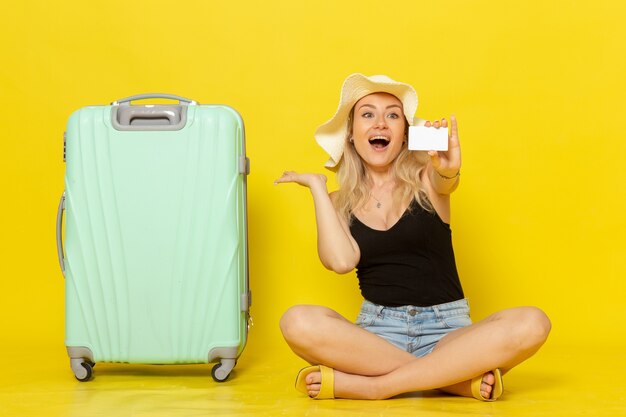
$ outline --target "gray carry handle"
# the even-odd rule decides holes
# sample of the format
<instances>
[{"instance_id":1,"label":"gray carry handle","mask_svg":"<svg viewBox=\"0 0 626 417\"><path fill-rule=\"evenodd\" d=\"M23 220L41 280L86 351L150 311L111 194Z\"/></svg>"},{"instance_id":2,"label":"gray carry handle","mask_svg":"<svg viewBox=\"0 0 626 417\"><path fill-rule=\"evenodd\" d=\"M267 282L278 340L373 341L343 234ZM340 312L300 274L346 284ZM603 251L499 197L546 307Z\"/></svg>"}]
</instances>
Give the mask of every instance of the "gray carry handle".
<instances>
[{"instance_id":1,"label":"gray carry handle","mask_svg":"<svg viewBox=\"0 0 626 417\"><path fill-rule=\"evenodd\" d=\"M156 107L134 106L125 106L127 107L120 108L120 110L117 114L119 124L123 126L129 126L133 120L139 120L156 121L157 119L166 120L168 125L175 125L181 122L181 106L164 106Z\"/></svg>"},{"instance_id":2,"label":"gray carry handle","mask_svg":"<svg viewBox=\"0 0 626 417\"><path fill-rule=\"evenodd\" d=\"M58 208L57 216L56 233L57 247L59 263L64 277L65 277L65 271L64 254L62 238L62 228L63 212L65 209L65 192L63 192L60 201Z\"/></svg>"},{"instance_id":3,"label":"gray carry handle","mask_svg":"<svg viewBox=\"0 0 626 417\"><path fill-rule=\"evenodd\" d=\"M188 105L194 105L198 104L196 101L183 97L176 95L160 93L147 93L145 94L140 94L131 96L121 99L115 101L110 104L115 105L128 105L132 101L147 99L155 99L161 98L165 99L178 100L181 104L184 103Z\"/></svg>"}]
</instances>

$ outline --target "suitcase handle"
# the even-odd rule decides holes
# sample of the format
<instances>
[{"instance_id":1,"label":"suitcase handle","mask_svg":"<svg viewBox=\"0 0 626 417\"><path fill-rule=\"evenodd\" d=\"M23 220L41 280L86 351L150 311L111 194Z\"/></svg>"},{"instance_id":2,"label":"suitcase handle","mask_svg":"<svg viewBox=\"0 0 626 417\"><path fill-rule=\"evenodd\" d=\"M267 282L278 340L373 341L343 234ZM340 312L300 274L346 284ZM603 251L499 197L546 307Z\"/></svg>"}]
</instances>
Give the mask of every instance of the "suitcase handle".
<instances>
[{"instance_id":1,"label":"suitcase handle","mask_svg":"<svg viewBox=\"0 0 626 417\"><path fill-rule=\"evenodd\" d=\"M63 192L60 201L57 214L56 233L57 249L59 262L64 278L65 276L65 269L64 254L62 238L62 227L63 213L65 209L65 192Z\"/></svg>"},{"instance_id":2,"label":"suitcase handle","mask_svg":"<svg viewBox=\"0 0 626 417\"><path fill-rule=\"evenodd\" d=\"M195 101L181 96L176 95L160 93L148 93L144 94L140 94L131 96L117 100L111 103L111 105L128 105L131 101L160 98L165 99L178 100L181 104L194 105L199 104Z\"/></svg>"},{"instance_id":3,"label":"suitcase handle","mask_svg":"<svg viewBox=\"0 0 626 417\"><path fill-rule=\"evenodd\" d=\"M139 122L143 125L157 125L164 124L160 122L164 120L166 125L176 125L181 122L182 116L181 109L183 108L179 106L158 106L160 108L139 106L124 106L126 107L119 108L116 116L118 123L122 126L129 126L133 124L133 122Z\"/></svg>"}]
</instances>

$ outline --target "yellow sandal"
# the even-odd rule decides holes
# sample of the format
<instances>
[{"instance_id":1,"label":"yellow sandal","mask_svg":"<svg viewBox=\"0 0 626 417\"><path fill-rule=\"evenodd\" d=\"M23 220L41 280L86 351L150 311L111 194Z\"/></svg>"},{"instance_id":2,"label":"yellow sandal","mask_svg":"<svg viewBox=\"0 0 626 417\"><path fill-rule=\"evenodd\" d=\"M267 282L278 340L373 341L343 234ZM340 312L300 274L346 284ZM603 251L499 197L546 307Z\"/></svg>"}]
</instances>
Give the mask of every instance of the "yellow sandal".
<instances>
[{"instance_id":1,"label":"yellow sandal","mask_svg":"<svg viewBox=\"0 0 626 417\"><path fill-rule=\"evenodd\" d=\"M334 373L333 369L322 365L315 365L306 367L300 370L297 376L295 387L298 391L302 392L308 395L307 384L305 378L312 372L321 372L322 379L320 389L320 391L317 396L310 398L319 399L334 399Z\"/></svg>"},{"instance_id":2,"label":"yellow sandal","mask_svg":"<svg viewBox=\"0 0 626 417\"><path fill-rule=\"evenodd\" d=\"M503 384L502 375L500 369L497 368L490 372L492 372L495 378L495 380L491 394L491 398L484 398L481 394L480 390L484 374L472 379L471 384L471 390L473 397L479 400L484 401L495 401L502 395L503 391Z\"/></svg>"}]
</instances>

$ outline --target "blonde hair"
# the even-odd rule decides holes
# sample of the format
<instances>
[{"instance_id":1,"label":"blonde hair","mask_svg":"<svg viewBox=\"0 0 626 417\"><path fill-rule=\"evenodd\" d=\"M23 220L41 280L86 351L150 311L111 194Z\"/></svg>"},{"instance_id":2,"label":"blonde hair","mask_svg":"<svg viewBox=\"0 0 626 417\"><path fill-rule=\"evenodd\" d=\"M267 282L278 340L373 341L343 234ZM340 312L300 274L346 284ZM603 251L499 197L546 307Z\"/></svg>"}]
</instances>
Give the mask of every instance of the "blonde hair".
<instances>
[{"instance_id":1,"label":"blonde hair","mask_svg":"<svg viewBox=\"0 0 626 417\"><path fill-rule=\"evenodd\" d=\"M369 199L370 193L371 180L368 176L362 160L351 141L354 107L347 118L347 134L345 139L343 156L338 166L336 176L339 187L335 202L335 206L340 215L350 223L353 212L363 207ZM397 182L393 192L393 203L398 204L413 197L426 211L433 211L432 206L427 196L426 190L420 178L421 172L426 166L429 157L423 152L412 152L405 145L394 161L392 168L392 175ZM408 123L405 118L405 138L408 133Z\"/></svg>"}]
</instances>

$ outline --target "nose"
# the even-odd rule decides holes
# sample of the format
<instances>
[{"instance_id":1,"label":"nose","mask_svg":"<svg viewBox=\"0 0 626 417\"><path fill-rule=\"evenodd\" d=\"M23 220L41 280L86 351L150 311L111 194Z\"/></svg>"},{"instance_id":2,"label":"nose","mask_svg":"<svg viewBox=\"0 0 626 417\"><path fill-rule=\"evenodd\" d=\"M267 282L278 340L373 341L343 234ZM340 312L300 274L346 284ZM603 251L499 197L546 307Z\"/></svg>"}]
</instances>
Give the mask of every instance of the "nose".
<instances>
[{"instance_id":1,"label":"nose","mask_svg":"<svg viewBox=\"0 0 626 417\"><path fill-rule=\"evenodd\" d=\"M376 126L380 128L386 128L387 126L386 119L383 114L383 116L378 116L375 122Z\"/></svg>"}]
</instances>

